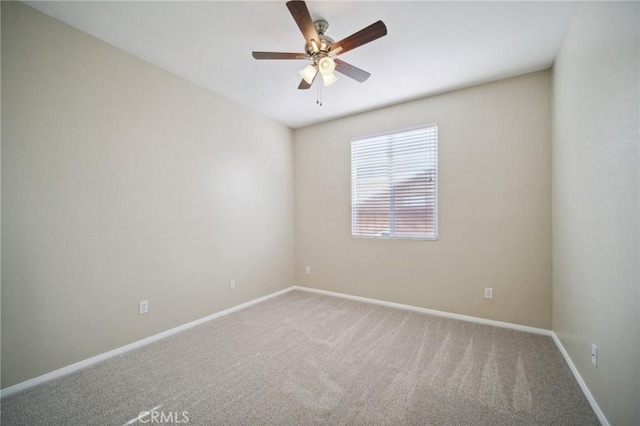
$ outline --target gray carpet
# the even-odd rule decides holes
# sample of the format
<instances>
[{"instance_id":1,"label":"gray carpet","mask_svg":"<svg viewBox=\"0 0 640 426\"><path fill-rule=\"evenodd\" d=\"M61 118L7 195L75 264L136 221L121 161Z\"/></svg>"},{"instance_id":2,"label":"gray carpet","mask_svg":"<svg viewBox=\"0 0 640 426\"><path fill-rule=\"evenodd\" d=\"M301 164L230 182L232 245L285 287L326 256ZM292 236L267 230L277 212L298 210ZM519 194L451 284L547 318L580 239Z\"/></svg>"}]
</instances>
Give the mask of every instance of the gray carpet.
<instances>
[{"instance_id":1,"label":"gray carpet","mask_svg":"<svg viewBox=\"0 0 640 426\"><path fill-rule=\"evenodd\" d=\"M553 341L547 337L299 291L293 291L9 397L1 401L1 425L111 425L168 423L196 425L547 425L587 425L599 423ZM135 421L141 412L154 409L150 414Z\"/></svg>"}]
</instances>

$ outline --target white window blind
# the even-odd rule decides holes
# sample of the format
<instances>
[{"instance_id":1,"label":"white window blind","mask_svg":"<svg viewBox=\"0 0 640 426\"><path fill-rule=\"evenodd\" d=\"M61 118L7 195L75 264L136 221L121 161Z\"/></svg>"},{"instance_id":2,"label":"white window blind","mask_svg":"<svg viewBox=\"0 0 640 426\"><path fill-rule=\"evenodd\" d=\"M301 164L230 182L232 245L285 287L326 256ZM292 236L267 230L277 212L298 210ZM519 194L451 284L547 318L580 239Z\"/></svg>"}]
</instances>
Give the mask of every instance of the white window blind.
<instances>
[{"instance_id":1,"label":"white window blind","mask_svg":"<svg viewBox=\"0 0 640 426\"><path fill-rule=\"evenodd\" d=\"M437 239L437 149L438 129L436 124L377 135L352 139L352 235L359 237Z\"/></svg>"}]
</instances>

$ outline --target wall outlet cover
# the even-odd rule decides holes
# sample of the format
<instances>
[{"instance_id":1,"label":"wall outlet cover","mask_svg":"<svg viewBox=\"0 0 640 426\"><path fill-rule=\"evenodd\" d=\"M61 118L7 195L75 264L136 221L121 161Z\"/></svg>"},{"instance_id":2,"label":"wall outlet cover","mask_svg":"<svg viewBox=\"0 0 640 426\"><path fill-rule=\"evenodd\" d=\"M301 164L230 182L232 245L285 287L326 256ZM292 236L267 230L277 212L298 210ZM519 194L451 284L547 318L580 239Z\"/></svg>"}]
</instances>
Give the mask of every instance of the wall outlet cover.
<instances>
[{"instance_id":1,"label":"wall outlet cover","mask_svg":"<svg viewBox=\"0 0 640 426\"><path fill-rule=\"evenodd\" d=\"M484 297L488 299L493 299L492 288L485 288L484 293Z\"/></svg>"}]
</instances>

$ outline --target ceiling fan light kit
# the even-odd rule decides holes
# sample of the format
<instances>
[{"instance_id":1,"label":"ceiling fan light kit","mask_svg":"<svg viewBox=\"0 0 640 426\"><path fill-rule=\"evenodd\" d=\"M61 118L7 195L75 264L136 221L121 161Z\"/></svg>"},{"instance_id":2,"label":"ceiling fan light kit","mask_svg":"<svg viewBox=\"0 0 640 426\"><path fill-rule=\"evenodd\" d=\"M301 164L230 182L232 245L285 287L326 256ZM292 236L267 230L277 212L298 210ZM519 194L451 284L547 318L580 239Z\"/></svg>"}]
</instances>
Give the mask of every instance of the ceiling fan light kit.
<instances>
[{"instance_id":1,"label":"ceiling fan light kit","mask_svg":"<svg viewBox=\"0 0 640 426\"><path fill-rule=\"evenodd\" d=\"M326 87L329 86L334 83L338 80L334 73L329 73L327 74L322 74L323 81L323 85Z\"/></svg>"},{"instance_id":2,"label":"ceiling fan light kit","mask_svg":"<svg viewBox=\"0 0 640 426\"><path fill-rule=\"evenodd\" d=\"M301 75L304 80L310 85L312 84L317 72L317 69L314 64L310 64L302 70L300 72Z\"/></svg>"},{"instance_id":3,"label":"ceiling fan light kit","mask_svg":"<svg viewBox=\"0 0 640 426\"><path fill-rule=\"evenodd\" d=\"M254 51L251 56L259 60L270 59L306 59L312 62L299 72L303 79L297 89L305 90L310 88L319 73L322 77L325 88L338 80L334 70L361 83L368 79L370 73L340 60L335 57L386 35L388 30L382 21L378 21L363 29L337 42L324 34L330 26L326 20L312 20L305 2L300 0L293 0L286 3L287 7L303 35L306 41L304 53L264 52Z\"/></svg>"},{"instance_id":4,"label":"ceiling fan light kit","mask_svg":"<svg viewBox=\"0 0 640 426\"><path fill-rule=\"evenodd\" d=\"M322 74L332 74L335 69L335 63L332 58L328 57L324 57L319 61L318 65L319 69Z\"/></svg>"}]
</instances>

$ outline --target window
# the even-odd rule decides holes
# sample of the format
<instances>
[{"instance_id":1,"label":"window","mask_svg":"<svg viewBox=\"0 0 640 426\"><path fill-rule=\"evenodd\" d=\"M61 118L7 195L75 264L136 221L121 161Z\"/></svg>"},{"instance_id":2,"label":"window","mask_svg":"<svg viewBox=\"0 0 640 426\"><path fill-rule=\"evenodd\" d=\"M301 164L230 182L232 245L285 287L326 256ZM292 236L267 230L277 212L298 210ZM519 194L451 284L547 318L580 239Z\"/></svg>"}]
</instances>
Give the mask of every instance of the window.
<instances>
[{"instance_id":1,"label":"window","mask_svg":"<svg viewBox=\"0 0 640 426\"><path fill-rule=\"evenodd\" d=\"M352 235L356 237L418 239L437 240L437 124L424 126L377 135L353 139L351 147L352 155Z\"/></svg>"}]
</instances>

